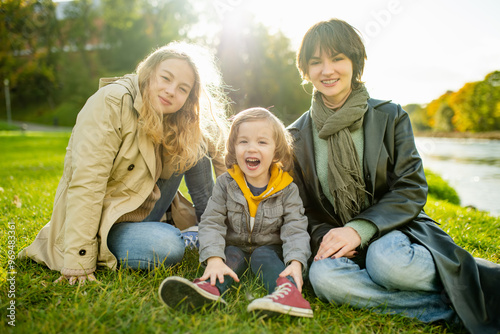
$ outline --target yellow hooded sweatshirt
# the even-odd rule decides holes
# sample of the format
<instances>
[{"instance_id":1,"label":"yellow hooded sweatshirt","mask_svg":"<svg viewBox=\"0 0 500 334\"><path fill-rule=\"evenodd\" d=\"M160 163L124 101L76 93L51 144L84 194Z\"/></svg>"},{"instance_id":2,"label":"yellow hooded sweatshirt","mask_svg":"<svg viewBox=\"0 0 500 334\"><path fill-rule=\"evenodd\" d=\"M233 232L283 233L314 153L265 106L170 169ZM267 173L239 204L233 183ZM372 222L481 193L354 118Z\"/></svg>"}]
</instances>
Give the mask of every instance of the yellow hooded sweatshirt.
<instances>
[{"instance_id":1,"label":"yellow hooded sweatshirt","mask_svg":"<svg viewBox=\"0 0 500 334\"><path fill-rule=\"evenodd\" d=\"M237 183L247 201L249 209L250 219L250 231L253 231L254 222L258 206L261 201L283 189L292 183L293 179L289 173L282 170L278 164L273 163L271 167L271 173L269 182L265 191L258 196L254 196L249 188L245 178L245 175L242 171L239 166L235 164L232 168L228 169L228 172Z\"/></svg>"}]
</instances>

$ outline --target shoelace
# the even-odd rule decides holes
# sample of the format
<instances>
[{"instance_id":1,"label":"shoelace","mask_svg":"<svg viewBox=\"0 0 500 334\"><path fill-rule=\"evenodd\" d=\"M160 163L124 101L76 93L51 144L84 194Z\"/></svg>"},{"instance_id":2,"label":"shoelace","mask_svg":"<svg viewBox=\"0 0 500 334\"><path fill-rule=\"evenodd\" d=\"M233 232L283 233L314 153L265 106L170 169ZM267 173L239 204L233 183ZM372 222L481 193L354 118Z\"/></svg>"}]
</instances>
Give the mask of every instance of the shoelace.
<instances>
[{"instance_id":1,"label":"shoelace","mask_svg":"<svg viewBox=\"0 0 500 334\"><path fill-rule=\"evenodd\" d=\"M291 283L285 283L283 284L278 286L274 292L268 296L267 297L272 299L275 300L282 298L283 298L287 295L292 291L291 287L292 287Z\"/></svg>"},{"instance_id":2,"label":"shoelace","mask_svg":"<svg viewBox=\"0 0 500 334\"><path fill-rule=\"evenodd\" d=\"M197 234L193 234L188 232L188 233L183 234L183 236L185 243L185 247L188 248L198 248L199 246L199 239Z\"/></svg>"}]
</instances>

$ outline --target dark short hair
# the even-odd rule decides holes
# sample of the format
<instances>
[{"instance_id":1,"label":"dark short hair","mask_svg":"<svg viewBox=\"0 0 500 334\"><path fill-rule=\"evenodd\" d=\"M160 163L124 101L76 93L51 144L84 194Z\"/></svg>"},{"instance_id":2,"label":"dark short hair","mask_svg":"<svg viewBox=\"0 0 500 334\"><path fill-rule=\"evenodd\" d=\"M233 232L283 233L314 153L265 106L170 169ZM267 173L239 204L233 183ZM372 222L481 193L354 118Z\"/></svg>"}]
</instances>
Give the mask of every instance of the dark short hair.
<instances>
[{"instance_id":1,"label":"dark short hair","mask_svg":"<svg viewBox=\"0 0 500 334\"><path fill-rule=\"evenodd\" d=\"M306 80L308 72L308 62L315 53L317 49L326 52L331 56L342 53L350 59L353 65L352 88L357 89L361 83L361 77L363 72L366 55L366 51L358 30L346 22L338 19L329 19L331 20L318 22L309 29L303 38L299 49L297 53L296 64L302 78Z\"/></svg>"}]
</instances>

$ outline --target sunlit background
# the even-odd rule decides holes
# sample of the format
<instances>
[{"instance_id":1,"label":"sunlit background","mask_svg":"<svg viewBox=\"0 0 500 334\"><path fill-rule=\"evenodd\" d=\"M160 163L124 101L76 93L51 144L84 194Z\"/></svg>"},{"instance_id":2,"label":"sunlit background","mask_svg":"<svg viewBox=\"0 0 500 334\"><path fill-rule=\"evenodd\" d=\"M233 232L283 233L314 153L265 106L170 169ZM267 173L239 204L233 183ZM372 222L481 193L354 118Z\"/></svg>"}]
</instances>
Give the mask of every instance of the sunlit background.
<instances>
[{"instance_id":1,"label":"sunlit background","mask_svg":"<svg viewBox=\"0 0 500 334\"><path fill-rule=\"evenodd\" d=\"M391 99L403 105L411 103L427 103L449 90L456 91L467 82L483 80L487 74L500 68L500 1L492 0L479 1L463 0L361 0L355 1L315 0L299 2L289 2L285 5L282 1L252 0L254 1L238 1L244 3L257 19L272 28L272 31L281 30L291 39L291 44L294 50L298 48L300 41L307 29L316 22L334 17L345 20L360 31L367 47L368 60L366 64L364 78L372 96L381 99Z\"/></svg>"},{"instance_id":2,"label":"sunlit background","mask_svg":"<svg viewBox=\"0 0 500 334\"><path fill-rule=\"evenodd\" d=\"M65 49L80 50L81 58L72 60L76 67L78 61L83 62L91 78L110 73L119 75L132 71L135 64L155 47L175 39L187 39L211 46L218 55L226 82L239 92L232 95L237 108L248 107L250 103L276 107L278 113L297 115L301 110L290 110L290 106L307 108L309 97L305 94L297 97L300 81L293 65L295 52L305 31L316 22L334 17L345 20L357 28L365 40L368 56L364 78L372 97L392 100L403 105L413 103L426 104L450 90L457 91L466 83L483 80L487 74L500 69L500 2L496 0L483 0L479 2L470 0L369 0L347 1L328 0L290 1L266 0L102 0L56 1L55 11L58 24L50 23L50 0L28 1L4 0L1 4L6 24L3 28L9 42L0 47L6 52L14 50L28 58L35 57L28 66L11 61L3 61L0 69L2 77L11 77L11 87L20 90L33 83L21 75L28 76L30 66L39 69L35 74L56 87L65 80L63 71L70 72L71 63L61 66L64 56L44 61L42 68L36 63L48 56L44 50L43 39L55 50ZM44 100L48 95L55 100L47 102L53 109L63 99L55 92L41 91ZM79 87L86 78L66 84L77 85L82 91L81 99L93 89ZM35 92L28 97L28 102L39 98ZM35 34L39 34L35 42L25 43ZM107 51L94 51L99 47L107 47ZM20 18L8 13L16 10ZM51 42L45 34L53 34Z\"/></svg>"},{"instance_id":3,"label":"sunlit background","mask_svg":"<svg viewBox=\"0 0 500 334\"><path fill-rule=\"evenodd\" d=\"M231 24L228 28L237 30L245 21L240 17L250 14L255 15L255 19L268 27L270 33L282 32L290 39L292 50L297 50L302 37L309 27L318 21L327 20L333 17L342 19L348 22L360 31L367 47L368 58L364 78L373 96L396 101L404 105L411 103L427 103L449 90L458 90L467 82L482 80L489 73L500 68L500 2L493 0L477 1L465 0L416 1L408 0L360 0L356 1L314 0L301 2L264 0L219 0L210 2L218 13L219 24L229 17Z\"/></svg>"},{"instance_id":4,"label":"sunlit background","mask_svg":"<svg viewBox=\"0 0 500 334\"><path fill-rule=\"evenodd\" d=\"M50 0L1 0L0 5L0 76L4 86L0 93L0 99L5 102L9 93L10 106L0 102L0 123L7 118L19 121L71 127L87 98L96 91L99 77L118 76L133 72L137 63L155 48L174 40L185 40L206 45L216 54L232 102L232 112L255 106L268 107L288 125L310 107L312 86L301 86L301 80L295 67L295 53L305 32L316 22L334 17L343 19L358 29L366 44L368 57L363 78L372 97L392 100L404 106L409 113L415 130L464 134L500 131L500 0L357 0L348 1L326 0L291 1L265 0L86 0L54 2ZM467 147L472 152L486 152L488 159L481 155L476 162L496 167L478 175L480 168L471 167L471 186L463 191L474 200L478 198L473 191L490 192L491 206L487 209L500 213L500 160L497 140L495 146ZM453 148L456 152L436 158L452 162L439 173L452 180L447 174L455 170L460 184L464 183L457 165L465 153ZM441 151L435 146L433 151L423 151L425 165L431 165L429 158ZM485 200L480 200L472 205L480 207ZM477 186L482 181L485 188Z\"/></svg>"}]
</instances>

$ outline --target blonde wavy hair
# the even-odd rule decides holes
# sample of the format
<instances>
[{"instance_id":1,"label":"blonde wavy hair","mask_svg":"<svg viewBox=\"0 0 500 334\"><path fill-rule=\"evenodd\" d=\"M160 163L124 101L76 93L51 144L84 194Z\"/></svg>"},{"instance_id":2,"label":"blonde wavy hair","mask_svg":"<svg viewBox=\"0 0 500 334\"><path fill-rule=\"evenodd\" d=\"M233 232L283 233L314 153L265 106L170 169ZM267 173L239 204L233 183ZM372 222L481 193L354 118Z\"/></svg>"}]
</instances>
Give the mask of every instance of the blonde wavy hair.
<instances>
[{"instance_id":1,"label":"blonde wavy hair","mask_svg":"<svg viewBox=\"0 0 500 334\"><path fill-rule=\"evenodd\" d=\"M139 125L154 143L162 145L164 155L177 173L182 173L192 167L205 155L215 156L220 155L223 150L228 127L226 113L228 103L220 73L216 65L213 54L206 48L193 44L177 42L172 42L165 46L158 48L145 58L137 67L136 72L138 76L139 88L143 101L143 106L139 113ZM195 77L195 82L185 103L179 111L171 114L166 114L156 111L151 101L150 93L152 80L160 63L168 59L178 59L185 60L193 70Z\"/></svg>"},{"instance_id":2,"label":"blonde wavy hair","mask_svg":"<svg viewBox=\"0 0 500 334\"><path fill-rule=\"evenodd\" d=\"M227 153L225 157L225 164L228 169L238 162L237 161L235 149L235 145L239 129L242 123L262 120L268 121L272 125L275 144L276 145L273 162L281 164L282 169L285 171L290 171L293 167L293 138L287 130L281 120L279 119L267 109L258 107L254 108L250 108L242 111L232 117L232 123L228 137L227 144Z\"/></svg>"}]
</instances>

